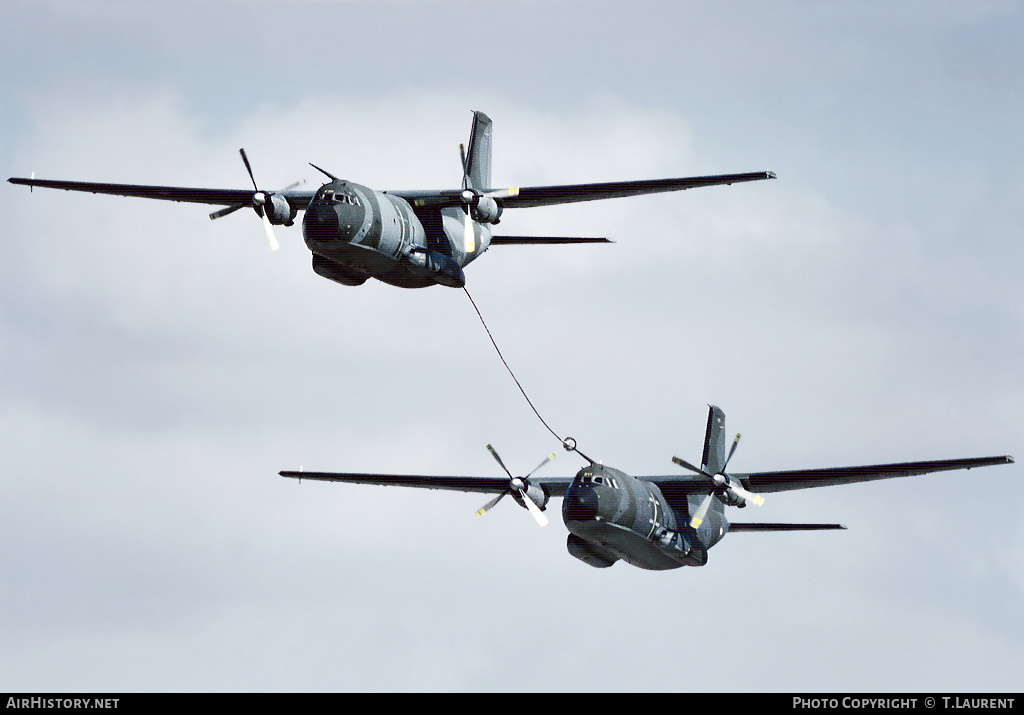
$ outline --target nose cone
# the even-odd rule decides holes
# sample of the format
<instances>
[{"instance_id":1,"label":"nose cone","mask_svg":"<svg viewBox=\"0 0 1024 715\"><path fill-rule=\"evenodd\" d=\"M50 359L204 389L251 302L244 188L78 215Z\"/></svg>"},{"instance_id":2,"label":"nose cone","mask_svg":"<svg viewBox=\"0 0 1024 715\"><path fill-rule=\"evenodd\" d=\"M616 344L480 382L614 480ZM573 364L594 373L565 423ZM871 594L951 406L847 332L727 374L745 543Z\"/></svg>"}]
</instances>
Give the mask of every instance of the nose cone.
<instances>
[{"instance_id":1,"label":"nose cone","mask_svg":"<svg viewBox=\"0 0 1024 715\"><path fill-rule=\"evenodd\" d=\"M307 239L317 241L330 241L339 238L339 217L334 207L327 203L319 203L311 206L307 209L303 222L303 233Z\"/></svg>"},{"instance_id":2,"label":"nose cone","mask_svg":"<svg viewBox=\"0 0 1024 715\"><path fill-rule=\"evenodd\" d=\"M597 515L599 511L599 501L598 496L593 489L582 488L573 490L564 497L563 504L563 516L565 521L592 521Z\"/></svg>"},{"instance_id":3,"label":"nose cone","mask_svg":"<svg viewBox=\"0 0 1024 715\"><path fill-rule=\"evenodd\" d=\"M359 233L366 217L366 212L362 205L336 200L324 200L315 202L308 207L303 222L304 236L309 240L320 242L331 241L351 242Z\"/></svg>"}]
</instances>

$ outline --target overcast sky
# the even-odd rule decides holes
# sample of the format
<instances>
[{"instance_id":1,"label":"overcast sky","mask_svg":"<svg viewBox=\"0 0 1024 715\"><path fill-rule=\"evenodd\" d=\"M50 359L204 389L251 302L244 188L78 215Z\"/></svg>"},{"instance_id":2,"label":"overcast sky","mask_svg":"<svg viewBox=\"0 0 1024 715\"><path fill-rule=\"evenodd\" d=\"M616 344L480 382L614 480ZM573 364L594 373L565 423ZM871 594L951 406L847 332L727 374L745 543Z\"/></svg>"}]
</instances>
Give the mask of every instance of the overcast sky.
<instances>
[{"instance_id":1,"label":"overcast sky","mask_svg":"<svg viewBox=\"0 0 1024 715\"><path fill-rule=\"evenodd\" d=\"M503 234L610 236L613 246L495 247L467 269L468 286L519 378L548 422L590 456L635 475L674 473L671 456L699 460L708 403L720 405L743 440L731 465L738 472L1024 453L1024 55L1022 2L563 2L135 2L10 0L0 50L0 160L8 176L239 188L250 185L237 149L244 145L261 186L320 181L308 162L375 189L454 188L474 108L494 119L494 182L501 187L774 170L779 180L505 214ZM481 495L286 481L279 469L499 476L485 445L492 442L513 471L526 472L558 445L523 402L461 290L339 286L313 274L299 226L278 230L282 250L270 252L259 219L246 210L212 223L201 206L4 186L0 272L0 691L496 690L653 691L1019 691L1024 681L1024 484L1020 465L771 495L762 509L729 510L731 520L845 522L848 532L730 535L712 550L707 567L650 573L623 564L598 571L568 555L558 499L544 530L509 499L480 519ZM571 476L584 462L562 451L544 473Z\"/></svg>"}]
</instances>

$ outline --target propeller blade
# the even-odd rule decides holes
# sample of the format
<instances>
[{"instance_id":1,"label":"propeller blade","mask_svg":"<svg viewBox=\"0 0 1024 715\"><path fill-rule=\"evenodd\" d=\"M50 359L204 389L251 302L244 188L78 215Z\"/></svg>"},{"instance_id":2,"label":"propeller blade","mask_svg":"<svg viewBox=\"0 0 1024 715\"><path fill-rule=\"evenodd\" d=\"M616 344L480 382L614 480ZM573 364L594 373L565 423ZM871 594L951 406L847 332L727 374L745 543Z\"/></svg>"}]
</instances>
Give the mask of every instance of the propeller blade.
<instances>
[{"instance_id":1,"label":"propeller blade","mask_svg":"<svg viewBox=\"0 0 1024 715\"><path fill-rule=\"evenodd\" d=\"M244 148L240 148L240 153L251 180L253 184L256 191L259 191L257 184L255 181L254 177L249 161L245 152Z\"/></svg>"},{"instance_id":2,"label":"propeller blade","mask_svg":"<svg viewBox=\"0 0 1024 715\"><path fill-rule=\"evenodd\" d=\"M554 459L556 455L555 453L551 453L533 470L524 477L524 479L528 479L531 476L550 461Z\"/></svg>"},{"instance_id":3,"label":"propeller blade","mask_svg":"<svg viewBox=\"0 0 1024 715\"><path fill-rule=\"evenodd\" d=\"M525 491L520 490L519 493L522 498L524 503L540 527L544 527L548 525L549 521L548 519L535 503L528 496Z\"/></svg>"},{"instance_id":4,"label":"propeller blade","mask_svg":"<svg viewBox=\"0 0 1024 715\"><path fill-rule=\"evenodd\" d=\"M460 143L459 147L462 172L462 184L463 201L466 202L464 207L466 214L464 229L464 249L466 253L473 253L476 247L475 234L472 216L471 215L471 205L465 196L469 187L469 178L467 170L467 159L464 145ZM469 200L473 200L475 196L474 192L469 192Z\"/></svg>"},{"instance_id":5,"label":"propeller blade","mask_svg":"<svg viewBox=\"0 0 1024 715\"><path fill-rule=\"evenodd\" d=\"M510 493L510 489L507 489L501 493L476 512L479 517L483 515L492 508L506 495Z\"/></svg>"},{"instance_id":6,"label":"propeller blade","mask_svg":"<svg viewBox=\"0 0 1024 715\"><path fill-rule=\"evenodd\" d=\"M274 233L272 225L264 210L263 217L262 215L265 231L270 244L270 248L273 252L279 249L279 244Z\"/></svg>"},{"instance_id":7,"label":"propeller blade","mask_svg":"<svg viewBox=\"0 0 1024 715\"><path fill-rule=\"evenodd\" d=\"M463 192L468 186L468 178L466 158L464 145L460 143L459 147L460 149L460 154L463 178L462 176L462 186Z\"/></svg>"},{"instance_id":8,"label":"propeller blade","mask_svg":"<svg viewBox=\"0 0 1024 715\"><path fill-rule=\"evenodd\" d=\"M691 528L698 528L702 522L708 511L713 497L715 496L713 492L707 495L700 505L697 512L693 517L690 523Z\"/></svg>"},{"instance_id":9,"label":"propeller blade","mask_svg":"<svg viewBox=\"0 0 1024 715\"><path fill-rule=\"evenodd\" d=\"M471 210L467 205L464 233L464 249L466 253L470 253L474 252L476 247L475 236L475 229L473 220L471 214Z\"/></svg>"},{"instance_id":10,"label":"propeller blade","mask_svg":"<svg viewBox=\"0 0 1024 715\"><path fill-rule=\"evenodd\" d=\"M706 474L703 470L699 469L682 459L674 456L672 460L674 463L698 474L710 477L711 475Z\"/></svg>"},{"instance_id":11,"label":"propeller blade","mask_svg":"<svg viewBox=\"0 0 1024 715\"><path fill-rule=\"evenodd\" d=\"M737 433L726 460L721 470L724 473L730 460L735 452L741 437L741 433Z\"/></svg>"},{"instance_id":12,"label":"propeller blade","mask_svg":"<svg viewBox=\"0 0 1024 715\"><path fill-rule=\"evenodd\" d=\"M246 206L248 204L237 204L214 212L209 215L210 219L213 220L226 216Z\"/></svg>"},{"instance_id":13,"label":"propeller blade","mask_svg":"<svg viewBox=\"0 0 1024 715\"><path fill-rule=\"evenodd\" d=\"M514 478L502 461L496 451L492 446L488 443L487 448L498 463L509 477L510 479Z\"/></svg>"}]
</instances>

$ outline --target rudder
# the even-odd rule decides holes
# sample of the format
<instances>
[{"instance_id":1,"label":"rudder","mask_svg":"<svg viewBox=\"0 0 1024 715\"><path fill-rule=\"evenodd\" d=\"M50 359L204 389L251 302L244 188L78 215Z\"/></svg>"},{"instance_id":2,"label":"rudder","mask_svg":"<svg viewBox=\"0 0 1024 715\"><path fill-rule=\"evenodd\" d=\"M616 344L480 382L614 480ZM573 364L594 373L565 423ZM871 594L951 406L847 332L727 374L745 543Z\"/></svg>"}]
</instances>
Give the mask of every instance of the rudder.
<instances>
[{"instance_id":1,"label":"rudder","mask_svg":"<svg viewBox=\"0 0 1024 715\"><path fill-rule=\"evenodd\" d=\"M466 156L466 171L469 181L469 187L481 191L491 188L492 121L486 114L475 110Z\"/></svg>"},{"instance_id":2,"label":"rudder","mask_svg":"<svg viewBox=\"0 0 1024 715\"><path fill-rule=\"evenodd\" d=\"M702 460L702 469L709 474L714 475L720 473L725 467L726 457L725 414L719 407L710 404Z\"/></svg>"}]
</instances>

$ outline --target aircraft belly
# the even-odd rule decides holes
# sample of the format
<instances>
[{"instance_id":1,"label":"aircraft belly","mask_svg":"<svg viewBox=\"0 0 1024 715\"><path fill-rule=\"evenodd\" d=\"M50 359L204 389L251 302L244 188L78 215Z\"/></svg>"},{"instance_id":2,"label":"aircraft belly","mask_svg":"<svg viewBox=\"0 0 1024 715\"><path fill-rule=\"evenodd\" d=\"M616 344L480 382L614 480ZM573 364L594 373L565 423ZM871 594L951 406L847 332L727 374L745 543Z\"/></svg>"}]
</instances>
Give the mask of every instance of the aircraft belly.
<instances>
[{"instance_id":1,"label":"aircraft belly","mask_svg":"<svg viewBox=\"0 0 1024 715\"><path fill-rule=\"evenodd\" d=\"M364 272L375 277L391 272L399 265L399 261L389 256L384 255L372 248L360 245L344 243L339 243L339 245L326 248L318 247L317 253L335 262Z\"/></svg>"},{"instance_id":2,"label":"aircraft belly","mask_svg":"<svg viewBox=\"0 0 1024 715\"><path fill-rule=\"evenodd\" d=\"M570 532L612 554L623 561L637 567L649 570L665 570L678 568L687 564L672 557L646 537L627 527L609 522L599 521L566 523Z\"/></svg>"},{"instance_id":3,"label":"aircraft belly","mask_svg":"<svg viewBox=\"0 0 1024 715\"><path fill-rule=\"evenodd\" d=\"M387 284L402 288L408 288L412 289L429 287L439 285L436 281L429 277L419 276L410 273L406 270L402 269L398 269L388 274L375 276L374 277Z\"/></svg>"},{"instance_id":4,"label":"aircraft belly","mask_svg":"<svg viewBox=\"0 0 1024 715\"><path fill-rule=\"evenodd\" d=\"M383 255L372 249L350 244L345 244L332 250L320 250L315 253L348 269L359 272L393 286L405 288L422 288L438 284L432 277L413 274L401 261Z\"/></svg>"}]
</instances>

